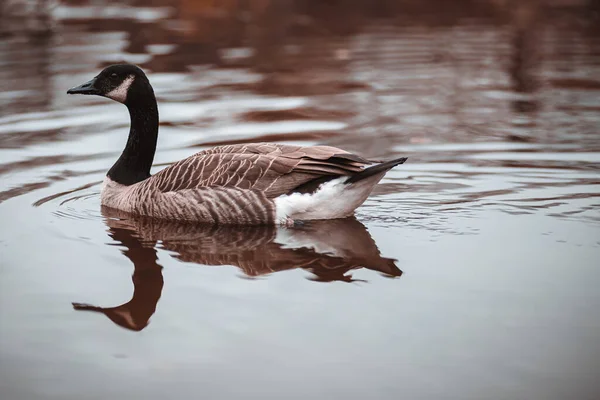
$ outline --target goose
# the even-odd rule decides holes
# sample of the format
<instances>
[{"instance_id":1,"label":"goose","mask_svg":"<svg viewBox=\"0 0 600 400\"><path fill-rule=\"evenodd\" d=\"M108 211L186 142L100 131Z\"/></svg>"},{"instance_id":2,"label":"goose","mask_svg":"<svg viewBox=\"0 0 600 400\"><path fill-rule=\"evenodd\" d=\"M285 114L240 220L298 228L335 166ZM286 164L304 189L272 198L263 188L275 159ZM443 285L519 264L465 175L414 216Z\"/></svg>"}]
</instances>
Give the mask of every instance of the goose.
<instances>
[{"instance_id":1,"label":"goose","mask_svg":"<svg viewBox=\"0 0 600 400\"><path fill-rule=\"evenodd\" d=\"M66 94L98 95L124 104L128 109L131 121L129 134L125 148L104 179L101 192L101 205L132 214L176 221L232 225L291 225L306 220L335 219L349 217L367 199L374 187L390 169L405 162L407 158L403 157L384 162L369 160L339 148L321 145L302 146L267 143L249 143L217 146L197 153L177 162L151 176L150 171L156 150L159 125L158 107L152 86L142 69L133 64L115 64L107 67L91 80L68 90Z\"/></svg>"}]
</instances>

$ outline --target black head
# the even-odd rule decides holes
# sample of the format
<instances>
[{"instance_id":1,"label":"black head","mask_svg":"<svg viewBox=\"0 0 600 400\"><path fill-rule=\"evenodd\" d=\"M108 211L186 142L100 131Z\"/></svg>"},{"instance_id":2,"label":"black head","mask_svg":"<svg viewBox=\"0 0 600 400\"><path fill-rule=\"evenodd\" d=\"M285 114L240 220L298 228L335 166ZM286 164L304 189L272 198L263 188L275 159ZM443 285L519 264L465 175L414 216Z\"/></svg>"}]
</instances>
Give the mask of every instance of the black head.
<instances>
[{"instance_id":1,"label":"black head","mask_svg":"<svg viewBox=\"0 0 600 400\"><path fill-rule=\"evenodd\" d=\"M150 95L154 99L153 91L148 79L144 73L139 67L129 64L118 64L107 67L99 74L91 80L79 86L69 89L67 93L72 94L97 95L113 99L124 104L129 104L137 97Z\"/></svg>"}]
</instances>

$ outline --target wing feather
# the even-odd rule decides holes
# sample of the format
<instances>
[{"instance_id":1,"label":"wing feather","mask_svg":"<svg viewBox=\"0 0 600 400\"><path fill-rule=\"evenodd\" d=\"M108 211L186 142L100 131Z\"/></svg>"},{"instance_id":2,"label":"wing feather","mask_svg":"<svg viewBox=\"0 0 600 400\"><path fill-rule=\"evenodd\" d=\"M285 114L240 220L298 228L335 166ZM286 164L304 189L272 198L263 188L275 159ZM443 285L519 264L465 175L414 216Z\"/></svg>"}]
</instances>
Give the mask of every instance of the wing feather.
<instances>
[{"instance_id":1,"label":"wing feather","mask_svg":"<svg viewBox=\"0 0 600 400\"><path fill-rule=\"evenodd\" d=\"M311 146L307 147L266 143L255 143L219 146L202 151L190 157L180 161L162 170L150 178L146 183L162 193L210 187L228 187L263 191L268 198L273 198L290 191L313 180L327 176L351 175L361 171L365 166L373 162L356 155L334 147L326 146Z\"/></svg>"}]
</instances>

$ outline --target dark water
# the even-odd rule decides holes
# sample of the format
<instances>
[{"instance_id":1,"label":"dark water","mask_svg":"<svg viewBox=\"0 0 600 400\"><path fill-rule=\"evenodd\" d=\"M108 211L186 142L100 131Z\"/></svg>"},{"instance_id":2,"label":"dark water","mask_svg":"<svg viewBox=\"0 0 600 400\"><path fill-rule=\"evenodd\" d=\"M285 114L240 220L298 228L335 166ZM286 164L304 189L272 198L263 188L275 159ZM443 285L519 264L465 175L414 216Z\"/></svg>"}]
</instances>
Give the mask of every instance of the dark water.
<instances>
[{"instance_id":1,"label":"dark water","mask_svg":"<svg viewBox=\"0 0 600 400\"><path fill-rule=\"evenodd\" d=\"M53 36L6 35L0 39L0 388L1 399L323 398L428 399L600 399L600 21L595 3L563 1L551 7L542 2L457 2L457 6L418 7L417 2L370 11L330 5L289 11L285 2L259 11L206 11L204 2L179 1L179 9L164 8L167 1L94 8L64 4L53 11L58 23ZM144 66L157 94L162 121L155 170L213 144L257 140L338 146L373 158L408 156L410 161L389 173L353 220L309 223L299 229L202 227L133 219L100 208L99 183L124 146L129 120L125 108L106 99L66 96L66 89L91 78L104 66L122 60Z\"/></svg>"}]
</instances>

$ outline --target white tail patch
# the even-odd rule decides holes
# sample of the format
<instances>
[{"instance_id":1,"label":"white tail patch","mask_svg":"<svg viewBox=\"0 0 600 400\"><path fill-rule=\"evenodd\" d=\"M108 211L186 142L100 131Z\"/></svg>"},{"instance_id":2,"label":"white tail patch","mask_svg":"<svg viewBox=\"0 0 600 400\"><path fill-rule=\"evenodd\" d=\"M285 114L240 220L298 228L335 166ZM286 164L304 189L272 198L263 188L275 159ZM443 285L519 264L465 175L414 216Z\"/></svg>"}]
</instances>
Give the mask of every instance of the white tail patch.
<instances>
[{"instance_id":1,"label":"white tail patch","mask_svg":"<svg viewBox=\"0 0 600 400\"><path fill-rule=\"evenodd\" d=\"M285 224L292 220L310 220L344 218L353 214L355 209L361 205L367 198L375 185L384 176L385 172L376 175L352 184L346 184L347 176L334 179L323 184L313 193L295 193L280 196L274 199L276 215L276 223Z\"/></svg>"},{"instance_id":2,"label":"white tail patch","mask_svg":"<svg viewBox=\"0 0 600 400\"><path fill-rule=\"evenodd\" d=\"M106 97L110 98L121 103L126 102L127 94L131 85L135 79L135 75L129 75L118 87L106 94Z\"/></svg>"}]
</instances>

